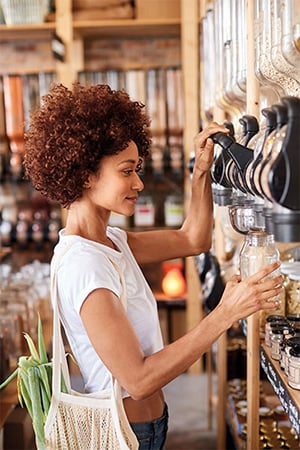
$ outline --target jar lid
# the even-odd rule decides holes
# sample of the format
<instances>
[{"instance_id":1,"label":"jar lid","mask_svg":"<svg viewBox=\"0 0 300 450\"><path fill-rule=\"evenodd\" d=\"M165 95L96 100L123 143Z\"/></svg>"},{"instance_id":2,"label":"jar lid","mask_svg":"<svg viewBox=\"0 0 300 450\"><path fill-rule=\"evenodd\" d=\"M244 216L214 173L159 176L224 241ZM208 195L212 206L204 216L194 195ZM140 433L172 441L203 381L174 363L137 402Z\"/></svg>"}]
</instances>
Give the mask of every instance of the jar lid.
<instances>
[{"instance_id":1,"label":"jar lid","mask_svg":"<svg viewBox=\"0 0 300 450\"><path fill-rule=\"evenodd\" d=\"M295 336L293 337L292 337L286 340L286 345L291 347L296 345L300 345L300 338L299 336Z\"/></svg>"},{"instance_id":2,"label":"jar lid","mask_svg":"<svg viewBox=\"0 0 300 450\"><path fill-rule=\"evenodd\" d=\"M297 345L293 346L290 350L290 354L291 356L300 357L300 345Z\"/></svg>"},{"instance_id":3,"label":"jar lid","mask_svg":"<svg viewBox=\"0 0 300 450\"><path fill-rule=\"evenodd\" d=\"M241 400L236 403L236 407L241 409L242 408L246 408L247 406L247 400Z\"/></svg>"},{"instance_id":4,"label":"jar lid","mask_svg":"<svg viewBox=\"0 0 300 450\"><path fill-rule=\"evenodd\" d=\"M281 327L275 327L277 328L272 328L272 334L277 334L275 335L282 334L283 334L283 328Z\"/></svg>"},{"instance_id":5,"label":"jar lid","mask_svg":"<svg viewBox=\"0 0 300 450\"><path fill-rule=\"evenodd\" d=\"M296 322L300 322L300 314L296 314L294 315L288 315L287 318L288 321Z\"/></svg>"},{"instance_id":6,"label":"jar lid","mask_svg":"<svg viewBox=\"0 0 300 450\"><path fill-rule=\"evenodd\" d=\"M300 273L299 271L295 272L292 271L291 273L290 271L288 275L290 280L292 280L299 281L300 279Z\"/></svg>"},{"instance_id":7,"label":"jar lid","mask_svg":"<svg viewBox=\"0 0 300 450\"><path fill-rule=\"evenodd\" d=\"M268 416L272 414L272 410L268 407L260 407L259 410L259 415L263 417Z\"/></svg>"},{"instance_id":8,"label":"jar lid","mask_svg":"<svg viewBox=\"0 0 300 450\"><path fill-rule=\"evenodd\" d=\"M238 414L242 415L243 416L247 416L248 410L248 408L246 407L242 407L244 408L240 408L238 412Z\"/></svg>"},{"instance_id":9,"label":"jar lid","mask_svg":"<svg viewBox=\"0 0 300 450\"><path fill-rule=\"evenodd\" d=\"M291 271L298 270L300 266L300 261L295 261L297 262L291 262L281 263L280 268L280 272L286 275L290 273Z\"/></svg>"},{"instance_id":10,"label":"jar lid","mask_svg":"<svg viewBox=\"0 0 300 450\"><path fill-rule=\"evenodd\" d=\"M274 321L276 322L271 322L271 329L272 331L276 328L280 327L281 328L285 326L285 325L289 325L288 322L282 321Z\"/></svg>"},{"instance_id":11,"label":"jar lid","mask_svg":"<svg viewBox=\"0 0 300 450\"><path fill-rule=\"evenodd\" d=\"M269 315L266 319L267 322L272 322L280 320L286 320L286 318L282 315Z\"/></svg>"}]
</instances>

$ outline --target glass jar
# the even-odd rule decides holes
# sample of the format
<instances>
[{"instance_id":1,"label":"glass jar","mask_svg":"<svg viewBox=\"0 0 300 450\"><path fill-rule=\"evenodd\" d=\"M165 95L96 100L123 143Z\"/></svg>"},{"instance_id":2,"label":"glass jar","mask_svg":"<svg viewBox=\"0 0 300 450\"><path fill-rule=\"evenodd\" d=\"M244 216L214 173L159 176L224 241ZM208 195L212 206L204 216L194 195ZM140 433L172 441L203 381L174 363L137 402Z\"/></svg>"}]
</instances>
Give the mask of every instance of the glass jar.
<instances>
[{"instance_id":1,"label":"glass jar","mask_svg":"<svg viewBox=\"0 0 300 450\"><path fill-rule=\"evenodd\" d=\"M287 341L291 338L295 336L295 332L289 324L288 324L283 327L283 339L281 344L280 353L280 367L284 372L286 360L285 356L286 356L285 350L287 343Z\"/></svg>"},{"instance_id":2,"label":"glass jar","mask_svg":"<svg viewBox=\"0 0 300 450\"><path fill-rule=\"evenodd\" d=\"M255 53L255 74L258 79L263 85L267 85L276 92L278 99L284 95L284 91L280 84L281 79L278 79L278 71L273 68L271 62L271 46L270 39L271 41L270 29L268 21L270 10L269 0L256 0L255 5Z\"/></svg>"},{"instance_id":3,"label":"glass jar","mask_svg":"<svg viewBox=\"0 0 300 450\"><path fill-rule=\"evenodd\" d=\"M177 195L173 194L175 195L167 195L164 205L165 226L181 226L183 219L183 199L181 195Z\"/></svg>"},{"instance_id":4,"label":"glass jar","mask_svg":"<svg viewBox=\"0 0 300 450\"><path fill-rule=\"evenodd\" d=\"M264 267L279 260L279 252L275 245L274 236L268 234L262 230L250 230L246 236L245 240L240 252L240 272L242 280L246 279L257 272ZM283 287L281 291L276 297L276 299L272 299L280 302L276 308L265 310L260 312L261 324L261 329L264 333L266 321L266 317L273 314L278 314L285 315L285 295ZM269 277L278 276L279 270L271 273Z\"/></svg>"},{"instance_id":5,"label":"glass jar","mask_svg":"<svg viewBox=\"0 0 300 450\"><path fill-rule=\"evenodd\" d=\"M134 225L137 226L154 226L155 224L155 208L153 200L151 196L149 195L140 195L137 200L135 209L134 220Z\"/></svg>"},{"instance_id":6,"label":"glass jar","mask_svg":"<svg viewBox=\"0 0 300 450\"><path fill-rule=\"evenodd\" d=\"M292 272L296 272L298 267L299 271L300 269L300 261L285 261L287 262L282 262L280 267L280 271L283 276L284 280L283 283L283 287L286 289L289 283L289 273Z\"/></svg>"},{"instance_id":7,"label":"glass jar","mask_svg":"<svg viewBox=\"0 0 300 450\"><path fill-rule=\"evenodd\" d=\"M271 355L272 359L279 361L280 361L281 349L281 348L283 341L283 331L282 327L275 327L277 328L273 328L272 332L271 341Z\"/></svg>"},{"instance_id":8,"label":"glass jar","mask_svg":"<svg viewBox=\"0 0 300 450\"><path fill-rule=\"evenodd\" d=\"M300 390L300 346L298 345L299 346L295 346L290 349L290 353L288 367L288 383L291 387L295 389Z\"/></svg>"},{"instance_id":9,"label":"glass jar","mask_svg":"<svg viewBox=\"0 0 300 450\"><path fill-rule=\"evenodd\" d=\"M289 281L286 287L286 301L287 313L288 315L295 314L300 314L300 274L297 270L297 272L290 272L288 276L289 277Z\"/></svg>"},{"instance_id":10,"label":"glass jar","mask_svg":"<svg viewBox=\"0 0 300 450\"><path fill-rule=\"evenodd\" d=\"M287 0L280 3L280 9L282 25L281 44L283 55L288 62L295 67L299 69L300 67L300 5L298 0Z\"/></svg>"},{"instance_id":11,"label":"glass jar","mask_svg":"<svg viewBox=\"0 0 300 450\"><path fill-rule=\"evenodd\" d=\"M290 353L291 348L295 347L296 346L300 346L300 341L299 337L295 337L295 336L288 339L286 340L285 345L285 354L281 356L284 358L284 364L283 362L284 367L284 371L287 376L288 376L289 365Z\"/></svg>"},{"instance_id":12,"label":"glass jar","mask_svg":"<svg viewBox=\"0 0 300 450\"><path fill-rule=\"evenodd\" d=\"M285 323L285 318L283 315L279 315L273 314L275 315L271 315L266 318L265 329L265 344L269 347L271 347L271 332L272 324L276 324L281 323L279 322Z\"/></svg>"},{"instance_id":13,"label":"glass jar","mask_svg":"<svg viewBox=\"0 0 300 450\"><path fill-rule=\"evenodd\" d=\"M300 67L296 68L295 65L290 64L288 60L284 56L282 53L281 41L282 29L280 3L283 3L279 0L271 0L271 14L269 19L271 22L271 59L274 66L278 71L282 73L286 76L285 85L285 91L287 95L299 96L300 89L299 78L299 69Z\"/></svg>"}]
</instances>

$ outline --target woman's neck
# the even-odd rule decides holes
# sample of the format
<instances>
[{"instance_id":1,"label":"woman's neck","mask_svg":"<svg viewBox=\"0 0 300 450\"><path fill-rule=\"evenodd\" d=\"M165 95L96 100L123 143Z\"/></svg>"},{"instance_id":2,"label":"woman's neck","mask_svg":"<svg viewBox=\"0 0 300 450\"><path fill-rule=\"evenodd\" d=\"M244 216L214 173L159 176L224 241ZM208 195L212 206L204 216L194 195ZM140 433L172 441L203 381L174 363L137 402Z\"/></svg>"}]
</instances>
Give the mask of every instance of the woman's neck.
<instances>
[{"instance_id":1,"label":"woman's neck","mask_svg":"<svg viewBox=\"0 0 300 450\"><path fill-rule=\"evenodd\" d=\"M105 211L105 214L92 208L85 208L83 204L79 207L80 206L75 204L70 207L67 218L65 229L65 235L77 235L90 240L101 243L105 245L111 246L111 240L107 236L107 226L109 217L109 213Z\"/></svg>"}]
</instances>

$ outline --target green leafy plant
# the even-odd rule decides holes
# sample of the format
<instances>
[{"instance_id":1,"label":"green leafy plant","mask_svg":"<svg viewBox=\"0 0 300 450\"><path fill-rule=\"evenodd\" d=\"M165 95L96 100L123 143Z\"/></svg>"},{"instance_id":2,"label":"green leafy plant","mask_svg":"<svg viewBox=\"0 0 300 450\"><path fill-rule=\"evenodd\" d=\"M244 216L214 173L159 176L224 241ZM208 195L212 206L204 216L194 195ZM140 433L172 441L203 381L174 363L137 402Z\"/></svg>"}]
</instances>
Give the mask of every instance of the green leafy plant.
<instances>
[{"instance_id":1,"label":"green leafy plant","mask_svg":"<svg viewBox=\"0 0 300 450\"><path fill-rule=\"evenodd\" d=\"M50 406L52 391L52 362L48 360L43 334L41 317L38 315L38 349L29 334L25 333L24 334L30 352L30 356L19 356L18 365L14 372L0 385L0 390L7 386L11 381L17 377L17 387L18 399L21 406L26 407L32 420L36 443L38 450L42 450L46 449L44 431L44 427ZM62 378L62 392L67 392L66 386Z\"/></svg>"}]
</instances>

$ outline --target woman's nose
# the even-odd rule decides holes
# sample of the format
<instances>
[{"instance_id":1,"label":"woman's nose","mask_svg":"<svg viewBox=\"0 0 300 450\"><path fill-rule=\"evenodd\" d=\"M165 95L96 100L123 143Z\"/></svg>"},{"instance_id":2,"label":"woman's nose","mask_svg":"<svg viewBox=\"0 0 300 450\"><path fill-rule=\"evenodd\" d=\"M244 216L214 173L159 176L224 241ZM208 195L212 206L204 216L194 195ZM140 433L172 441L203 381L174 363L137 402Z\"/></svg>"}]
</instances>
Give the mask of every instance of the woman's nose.
<instances>
[{"instance_id":1,"label":"woman's nose","mask_svg":"<svg viewBox=\"0 0 300 450\"><path fill-rule=\"evenodd\" d=\"M141 179L139 175L138 174L137 172L136 175L134 185L134 189L136 189L138 191L142 191L144 188L144 184Z\"/></svg>"}]
</instances>

